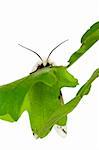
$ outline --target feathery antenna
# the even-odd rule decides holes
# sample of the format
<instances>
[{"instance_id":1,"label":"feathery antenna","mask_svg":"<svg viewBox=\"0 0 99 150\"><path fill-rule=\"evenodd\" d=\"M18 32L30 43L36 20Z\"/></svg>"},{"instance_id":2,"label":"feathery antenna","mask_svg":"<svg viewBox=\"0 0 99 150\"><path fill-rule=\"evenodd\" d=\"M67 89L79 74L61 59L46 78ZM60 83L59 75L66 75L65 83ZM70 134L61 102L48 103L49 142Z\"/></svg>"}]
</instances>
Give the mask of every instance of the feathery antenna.
<instances>
[{"instance_id":1,"label":"feathery antenna","mask_svg":"<svg viewBox=\"0 0 99 150\"><path fill-rule=\"evenodd\" d=\"M43 63L43 60L40 55L31 49L28 48L20 44L17 44L20 46L36 54L41 60Z\"/></svg>"}]
</instances>

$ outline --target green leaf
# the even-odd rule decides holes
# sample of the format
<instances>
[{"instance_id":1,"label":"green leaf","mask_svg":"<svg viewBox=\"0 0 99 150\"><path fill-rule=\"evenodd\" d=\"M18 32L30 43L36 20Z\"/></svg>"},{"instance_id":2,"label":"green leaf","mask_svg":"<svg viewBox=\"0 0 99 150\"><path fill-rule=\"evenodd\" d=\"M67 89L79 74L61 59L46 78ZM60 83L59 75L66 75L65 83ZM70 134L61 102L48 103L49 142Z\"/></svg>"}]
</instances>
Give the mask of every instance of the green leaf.
<instances>
[{"instance_id":1,"label":"green leaf","mask_svg":"<svg viewBox=\"0 0 99 150\"><path fill-rule=\"evenodd\" d=\"M81 43L82 45L81 46L77 51L72 54L68 62L69 62L68 66L66 67L69 67L75 62L86 52L87 52L87 50L95 44L99 39L99 22L96 22L96 23L92 25L88 31L83 35L81 39Z\"/></svg>"},{"instance_id":2,"label":"green leaf","mask_svg":"<svg viewBox=\"0 0 99 150\"><path fill-rule=\"evenodd\" d=\"M30 119L31 127L34 133L39 135L39 132L53 113L63 105L62 101L60 97L60 91L61 87L67 86L68 87L75 87L78 83L77 79L76 79L65 69L66 68L61 66L59 67L46 67L37 71L26 77L9 84L0 87L0 118L4 120L11 121L17 121L21 115L25 110L28 111ZM67 120L66 116L64 116L56 122L56 124L63 125L65 125ZM52 127L52 125L49 130L47 130L42 134L44 135L48 134L48 133Z\"/></svg>"},{"instance_id":3,"label":"green leaf","mask_svg":"<svg viewBox=\"0 0 99 150\"><path fill-rule=\"evenodd\" d=\"M56 124L57 121L65 116L67 116L72 110L73 112L73 110L78 104L83 97L83 96L88 94L89 93L92 82L98 77L99 77L99 69L97 69L92 75L88 81L83 85L74 98L69 102L63 105L52 114L52 115L42 128L39 133L39 136L42 137L43 137L43 133L45 132L46 129L46 131L50 129L50 127L51 127L55 124Z\"/></svg>"}]
</instances>

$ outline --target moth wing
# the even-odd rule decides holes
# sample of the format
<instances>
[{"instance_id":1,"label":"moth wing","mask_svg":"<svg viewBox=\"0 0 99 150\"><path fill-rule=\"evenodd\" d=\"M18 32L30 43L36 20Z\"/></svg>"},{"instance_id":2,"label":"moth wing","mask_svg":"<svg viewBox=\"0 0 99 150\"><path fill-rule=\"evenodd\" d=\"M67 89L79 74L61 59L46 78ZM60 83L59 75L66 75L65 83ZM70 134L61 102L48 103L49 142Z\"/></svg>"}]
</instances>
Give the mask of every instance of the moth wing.
<instances>
[{"instance_id":1,"label":"moth wing","mask_svg":"<svg viewBox=\"0 0 99 150\"><path fill-rule=\"evenodd\" d=\"M83 97L83 96L88 94L90 90L92 82L98 77L99 77L99 69L96 69L95 71L90 78L80 89L77 93L75 97L70 101L62 106L52 114L53 115L49 118L48 122L46 122L45 126L42 128L40 132L42 135L43 137L43 134L44 130L49 128L51 127L59 120L63 117L67 115L71 112L73 111L73 110L78 104Z\"/></svg>"},{"instance_id":2,"label":"moth wing","mask_svg":"<svg viewBox=\"0 0 99 150\"><path fill-rule=\"evenodd\" d=\"M56 81L55 78L54 74L49 70L45 71L39 71L32 74L26 77L11 83L6 85L0 86L0 119L1 119L12 122L15 121L17 121L20 116L24 110L28 110L28 101L25 101L25 97L28 92L35 83L41 81L50 86L52 86L55 82Z\"/></svg>"}]
</instances>

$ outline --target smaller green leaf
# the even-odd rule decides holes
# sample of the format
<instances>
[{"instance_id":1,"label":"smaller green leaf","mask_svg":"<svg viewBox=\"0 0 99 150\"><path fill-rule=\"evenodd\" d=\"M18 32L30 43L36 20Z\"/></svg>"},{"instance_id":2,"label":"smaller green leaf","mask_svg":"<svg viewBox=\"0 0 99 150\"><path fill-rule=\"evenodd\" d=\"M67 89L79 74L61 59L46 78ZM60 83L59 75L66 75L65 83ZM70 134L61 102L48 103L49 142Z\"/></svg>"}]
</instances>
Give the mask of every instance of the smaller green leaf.
<instances>
[{"instance_id":1,"label":"smaller green leaf","mask_svg":"<svg viewBox=\"0 0 99 150\"><path fill-rule=\"evenodd\" d=\"M92 25L88 31L82 36L81 40L81 44L82 44L80 48L75 52L72 54L68 62L69 62L69 65L66 67L69 67L75 62L86 52L87 52L88 49L96 43L99 39L99 22L96 22L96 23Z\"/></svg>"}]
</instances>

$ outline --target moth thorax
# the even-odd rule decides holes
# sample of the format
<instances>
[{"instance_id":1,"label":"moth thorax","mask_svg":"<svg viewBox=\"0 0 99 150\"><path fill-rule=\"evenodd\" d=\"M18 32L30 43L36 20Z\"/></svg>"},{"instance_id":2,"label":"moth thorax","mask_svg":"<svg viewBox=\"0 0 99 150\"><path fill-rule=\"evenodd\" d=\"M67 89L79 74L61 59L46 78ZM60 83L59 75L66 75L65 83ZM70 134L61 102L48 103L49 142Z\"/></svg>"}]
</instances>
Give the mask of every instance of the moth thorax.
<instances>
[{"instance_id":1,"label":"moth thorax","mask_svg":"<svg viewBox=\"0 0 99 150\"><path fill-rule=\"evenodd\" d=\"M32 69L32 72L34 72L38 69L38 65L39 66L43 63L39 60L40 61L36 62Z\"/></svg>"},{"instance_id":2,"label":"moth thorax","mask_svg":"<svg viewBox=\"0 0 99 150\"><path fill-rule=\"evenodd\" d=\"M47 62L46 58L43 58L43 63L42 61L44 68L46 66L48 62Z\"/></svg>"},{"instance_id":3,"label":"moth thorax","mask_svg":"<svg viewBox=\"0 0 99 150\"><path fill-rule=\"evenodd\" d=\"M50 60L47 60L47 58L43 58L43 59L42 63L44 67L48 66L49 63L49 65L52 64Z\"/></svg>"}]
</instances>

